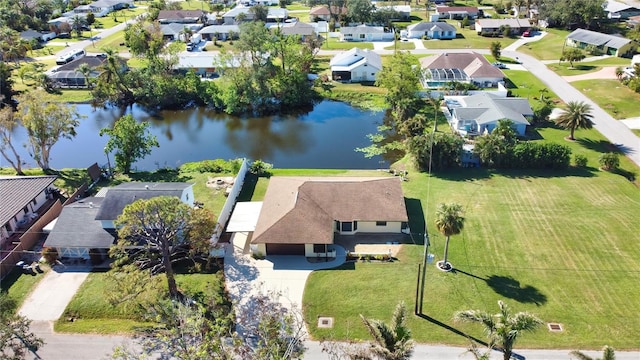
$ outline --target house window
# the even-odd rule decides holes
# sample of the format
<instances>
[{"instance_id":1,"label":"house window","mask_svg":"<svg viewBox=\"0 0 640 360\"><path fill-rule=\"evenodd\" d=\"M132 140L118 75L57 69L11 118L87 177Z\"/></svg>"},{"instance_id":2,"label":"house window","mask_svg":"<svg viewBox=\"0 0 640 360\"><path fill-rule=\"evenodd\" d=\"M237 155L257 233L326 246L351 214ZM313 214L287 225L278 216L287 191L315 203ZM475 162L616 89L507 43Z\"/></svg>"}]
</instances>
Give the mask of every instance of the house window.
<instances>
[{"instance_id":1,"label":"house window","mask_svg":"<svg viewBox=\"0 0 640 360\"><path fill-rule=\"evenodd\" d=\"M326 251L326 245L324 244L313 244L313 252L316 253L325 253Z\"/></svg>"},{"instance_id":2,"label":"house window","mask_svg":"<svg viewBox=\"0 0 640 360\"><path fill-rule=\"evenodd\" d=\"M360 34L359 38L360 36L360 39L365 39L365 34Z\"/></svg>"},{"instance_id":3,"label":"house window","mask_svg":"<svg viewBox=\"0 0 640 360\"><path fill-rule=\"evenodd\" d=\"M376 226L387 226L387 222L385 221L376 221Z\"/></svg>"},{"instance_id":4,"label":"house window","mask_svg":"<svg viewBox=\"0 0 640 360\"><path fill-rule=\"evenodd\" d=\"M349 232L353 231L352 226L353 224L350 222L342 222L341 225L341 231L345 232Z\"/></svg>"},{"instance_id":5,"label":"house window","mask_svg":"<svg viewBox=\"0 0 640 360\"><path fill-rule=\"evenodd\" d=\"M29 211L28 206L25 206L23 209L24 214L27 214Z\"/></svg>"},{"instance_id":6,"label":"house window","mask_svg":"<svg viewBox=\"0 0 640 360\"><path fill-rule=\"evenodd\" d=\"M34 206L37 205L37 200L34 198L32 201L32 203Z\"/></svg>"}]
</instances>

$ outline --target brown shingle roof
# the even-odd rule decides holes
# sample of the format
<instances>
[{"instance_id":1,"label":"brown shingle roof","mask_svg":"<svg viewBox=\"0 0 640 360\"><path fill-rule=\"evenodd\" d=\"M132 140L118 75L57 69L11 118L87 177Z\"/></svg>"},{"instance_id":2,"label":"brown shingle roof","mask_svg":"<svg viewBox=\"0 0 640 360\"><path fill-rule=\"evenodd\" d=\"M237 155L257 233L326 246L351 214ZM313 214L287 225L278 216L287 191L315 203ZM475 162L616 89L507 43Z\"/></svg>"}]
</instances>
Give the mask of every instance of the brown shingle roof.
<instances>
[{"instance_id":1,"label":"brown shingle roof","mask_svg":"<svg viewBox=\"0 0 640 360\"><path fill-rule=\"evenodd\" d=\"M165 19L177 19L194 18L198 18L202 17L205 13L201 10L160 10L158 16L158 20Z\"/></svg>"},{"instance_id":2,"label":"brown shingle roof","mask_svg":"<svg viewBox=\"0 0 640 360\"><path fill-rule=\"evenodd\" d=\"M309 13L312 16L326 15L330 15L330 12L328 7L324 5L322 6L318 6L311 9ZM332 6L332 12L335 14L347 14L348 11L346 7L342 7L340 8L336 6Z\"/></svg>"},{"instance_id":3,"label":"brown shingle roof","mask_svg":"<svg viewBox=\"0 0 640 360\"><path fill-rule=\"evenodd\" d=\"M35 198L55 181L56 176L21 176L19 177L0 177L0 227L6 223L14 216L18 213Z\"/></svg>"},{"instance_id":4,"label":"brown shingle roof","mask_svg":"<svg viewBox=\"0 0 640 360\"><path fill-rule=\"evenodd\" d=\"M478 11L478 7L456 6L436 6L436 12L438 13L455 12L462 12L477 13Z\"/></svg>"},{"instance_id":5,"label":"brown shingle roof","mask_svg":"<svg viewBox=\"0 0 640 360\"><path fill-rule=\"evenodd\" d=\"M334 220L343 221L408 221L400 180L396 177L377 178L355 177L271 177L253 237L252 243L329 244L333 242Z\"/></svg>"}]
</instances>

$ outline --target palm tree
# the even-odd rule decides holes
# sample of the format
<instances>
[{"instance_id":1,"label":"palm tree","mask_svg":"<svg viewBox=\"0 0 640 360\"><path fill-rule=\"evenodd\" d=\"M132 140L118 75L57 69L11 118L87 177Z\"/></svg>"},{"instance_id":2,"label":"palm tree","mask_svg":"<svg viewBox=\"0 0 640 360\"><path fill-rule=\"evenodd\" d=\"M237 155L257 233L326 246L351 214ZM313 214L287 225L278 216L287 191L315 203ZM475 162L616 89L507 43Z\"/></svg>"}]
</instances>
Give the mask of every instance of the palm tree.
<instances>
[{"instance_id":1,"label":"palm tree","mask_svg":"<svg viewBox=\"0 0 640 360\"><path fill-rule=\"evenodd\" d=\"M374 343L371 344L371 351L382 359L389 360L406 360L411 358L415 344L411 337L411 332L405 323L407 313L405 303L401 301L396 307L392 317L390 326L379 320L375 320L367 319L361 315L360 316L365 326L374 339Z\"/></svg>"},{"instance_id":2,"label":"palm tree","mask_svg":"<svg viewBox=\"0 0 640 360\"><path fill-rule=\"evenodd\" d=\"M86 63L82 63L75 71L83 75L85 84L89 90L92 88L92 83L93 79L91 78L92 68Z\"/></svg>"},{"instance_id":3,"label":"palm tree","mask_svg":"<svg viewBox=\"0 0 640 360\"><path fill-rule=\"evenodd\" d=\"M71 20L72 22L72 28L78 38L82 36L82 33L85 27L86 25L87 27L87 22L86 18L80 15L74 15Z\"/></svg>"},{"instance_id":4,"label":"palm tree","mask_svg":"<svg viewBox=\"0 0 640 360\"><path fill-rule=\"evenodd\" d=\"M463 230L465 218L462 215L463 210L461 205L456 203L444 204L446 203L440 203L436 211L436 216L435 225L439 232L443 234L446 238L444 257L443 261L438 262L439 267L444 270L451 270L452 266L447 262L450 236L458 234Z\"/></svg>"},{"instance_id":5,"label":"palm tree","mask_svg":"<svg viewBox=\"0 0 640 360\"><path fill-rule=\"evenodd\" d=\"M591 111L592 109L590 105L584 102L578 101L570 101L562 114L555 119L556 124L566 129L570 130L569 140L575 140L574 135L575 128L591 129L593 125Z\"/></svg>"},{"instance_id":6,"label":"palm tree","mask_svg":"<svg viewBox=\"0 0 640 360\"><path fill-rule=\"evenodd\" d=\"M481 310L469 310L457 312L454 316L454 320L460 321L480 323L483 327L491 344L496 344L502 348L504 360L509 360L512 354L513 348L517 339L522 333L535 331L544 322L534 315L527 312L520 312L512 314L509 307L501 301L498 301L500 312L496 314L490 314Z\"/></svg>"},{"instance_id":7,"label":"palm tree","mask_svg":"<svg viewBox=\"0 0 640 360\"><path fill-rule=\"evenodd\" d=\"M575 357L580 360L615 360L615 354L614 349L607 345L605 345L602 350L603 352L603 357L598 359L590 357L583 353L579 351L574 351L570 352L570 356Z\"/></svg>"}]
</instances>

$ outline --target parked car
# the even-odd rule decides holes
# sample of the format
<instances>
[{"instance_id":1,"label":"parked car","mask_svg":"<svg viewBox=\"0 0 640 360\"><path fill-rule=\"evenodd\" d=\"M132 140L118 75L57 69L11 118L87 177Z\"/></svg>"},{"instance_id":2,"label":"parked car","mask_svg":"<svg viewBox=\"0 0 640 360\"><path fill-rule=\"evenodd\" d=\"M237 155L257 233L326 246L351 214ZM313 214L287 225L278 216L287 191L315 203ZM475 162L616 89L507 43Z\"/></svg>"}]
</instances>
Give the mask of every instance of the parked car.
<instances>
[{"instance_id":1,"label":"parked car","mask_svg":"<svg viewBox=\"0 0 640 360\"><path fill-rule=\"evenodd\" d=\"M531 37L531 35L532 35L530 30L527 30L523 32L522 36L525 37Z\"/></svg>"},{"instance_id":2,"label":"parked car","mask_svg":"<svg viewBox=\"0 0 640 360\"><path fill-rule=\"evenodd\" d=\"M492 65L500 69L507 69L507 66L504 64L500 62L496 62L492 63Z\"/></svg>"},{"instance_id":3,"label":"parked car","mask_svg":"<svg viewBox=\"0 0 640 360\"><path fill-rule=\"evenodd\" d=\"M190 52L194 50L194 45L192 43L188 43L190 44L187 44L186 49L186 51Z\"/></svg>"}]
</instances>

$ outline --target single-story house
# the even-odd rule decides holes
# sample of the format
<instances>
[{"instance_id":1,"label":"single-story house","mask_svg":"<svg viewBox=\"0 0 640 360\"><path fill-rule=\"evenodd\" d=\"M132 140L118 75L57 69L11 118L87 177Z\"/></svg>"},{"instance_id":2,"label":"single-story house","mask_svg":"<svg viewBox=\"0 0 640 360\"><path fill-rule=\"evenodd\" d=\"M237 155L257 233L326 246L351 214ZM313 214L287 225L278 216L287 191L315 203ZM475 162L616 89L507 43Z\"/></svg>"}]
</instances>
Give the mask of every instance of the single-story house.
<instances>
[{"instance_id":1,"label":"single-story house","mask_svg":"<svg viewBox=\"0 0 640 360\"><path fill-rule=\"evenodd\" d=\"M466 17L470 19L474 19L478 17L480 11L477 7L465 6L435 6L435 15L437 15L439 19L463 19Z\"/></svg>"},{"instance_id":2,"label":"single-story house","mask_svg":"<svg viewBox=\"0 0 640 360\"><path fill-rule=\"evenodd\" d=\"M181 23L171 23L167 24L160 24L160 30L163 35L163 39L167 41L184 40L184 36L185 24Z\"/></svg>"},{"instance_id":3,"label":"single-story house","mask_svg":"<svg viewBox=\"0 0 640 360\"><path fill-rule=\"evenodd\" d=\"M371 50L356 48L352 48L351 50L337 54L330 61L330 68L333 81L350 82L372 82L376 80L377 73L382 70L382 63L380 55Z\"/></svg>"},{"instance_id":4,"label":"single-story house","mask_svg":"<svg viewBox=\"0 0 640 360\"><path fill-rule=\"evenodd\" d=\"M338 235L354 235L358 233L399 234L408 227L408 218L400 178L396 177L373 178L357 177L279 177L271 177L253 233L250 237L251 252L266 255L303 255L310 257L326 255L329 246L334 243L334 237Z\"/></svg>"},{"instance_id":5,"label":"single-story house","mask_svg":"<svg viewBox=\"0 0 640 360\"><path fill-rule=\"evenodd\" d=\"M174 196L179 198L184 203L190 206L194 205L193 183L175 182L130 182L120 184L110 188L106 191L105 198L96 214L95 220L100 221L103 228L107 229L111 229L115 228L114 222L126 206L140 199L148 199L160 196Z\"/></svg>"},{"instance_id":6,"label":"single-story house","mask_svg":"<svg viewBox=\"0 0 640 360\"><path fill-rule=\"evenodd\" d=\"M437 88L452 82L472 83L482 87L495 87L499 83L504 81L505 75L501 70L494 66L482 55L475 52L469 52L467 53L447 53L421 58L420 63L423 75L421 81L425 88Z\"/></svg>"},{"instance_id":7,"label":"single-story house","mask_svg":"<svg viewBox=\"0 0 640 360\"><path fill-rule=\"evenodd\" d=\"M340 41L368 42L375 41L390 41L394 40L395 36L394 32L386 32L383 27L373 26L369 26L364 24L359 26L351 27L340 27Z\"/></svg>"},{"instance_id":8,"label":"single-story house","mask_svg":"<svg viewBox=\"0 0 640 360\"><path fill-rule=\"evenodd\" d=\"M99 221L95 220L96 216L102 205L105 199L104 197L88 197L64 206L45 242L44 246L57 249L59 257L90 259L90 253L94 256L98 256L102 259L106 259L108 249L112 246L117 238L117 232L115 228L104 228Z\"/></svg>"},{"instance_id":9,"label":"single-story house","mask_svg":"<svg viewBox=\"0 0 640 360\"><path fill-rule=\"evenodd\" d=\"M521 19L509 18L507 19L478 19L475 23L475 29L478 34L485 36L501 35L503 27L509 27L511 34L520 34L531 28L532 25L528 19Z\"/></svg>"},{"instance_id":10,"label":"single-story house","mask_svg":"<svg viewBox=\"0 0 640 360\"><path fill-rule=\"evenodd\" d=\"M110 13L110 12L119 10L130 7L133 7L133 0L98 0L87 4L78 6L71 11L75 14L84 14L93 13L97 17L103 17Z\"/></svg>"},{"instance_id":11,"label":"single-story house","mask_svg":"<svg viewBox=\"0 0 640 360\"><path fill-rule=\"evenodd\" d=\"M54 29L52 28L60 28L63 24L67 24L69 25L73 24L71 17L65 16L61 16L56 18L55 18L48 21L47 23L50 27L53 31Z\"/></svg>"},{"instance_id":12,"label":"single-story house","mask_svg":"<svg viewBox=\"0 0 640 360\"><path fill-rule=\"evenodd\" d=\"M390 10L394 11L398 13L399 17L398 19L392 19L390 20L398 21L409 20L411 16L411 6L409 5L396 5L392 6L380 6L379 8L377 5L375 11L384 10Z\"/></svg>"},{"instance_id":13,"label":"single-story house","mask_svg":"<svg viewBox=\"0 0 640 360\"><path fill-rule=\"evenodd\" d=\"M30 29L27 29L27 30L20 32L20 38L27 41L35 40L39 42L45 42L49 40L53 39L56 37L56 33L52 31L41 32Z\"/></svg>"},{"instance_id":14,"label":"single-story house","mask_svg":"<svg viewBox=\"0 0 640 360\"><path fill-rule=\"evenodd\" d=\"M593 46L600 50L605 54L610 55L614 55L618 57L631 57L636 51L638 45L635 41L619 36L601 33L583 29L576 29L566 37L565 44L568 46L584 49L590 46Z\"/></svg>"},{"instance_id":15,"label":"single-story house","mask_svg":"<svg viewBox=\"0 0 640 360\"><path fill-rule=\"evenodd\" d=\"M212 41L216 36L218 40L226 40L230 38L230 34L235 34L234 37L238 37L240 33L240 29L238 25L212 25L204 27L197 33L201 34L203 39Z\"/></svg>"},{"instance_id":16,"label":"single-story house","mask_svg":"<svg viewBox=\"0 0 640 360\"><path fill-rule=\"evenodd\" d=\"M179 53L178 62L174 67L176 70L193 71L199 76L213 78L216 74L216 67L215 63L218 58L209 52L195 52L193 53Z\"/></svg>"},{"instance_id":17,"label":"single-story house","mask_svg":"<svg viewBox=\"0 0 640 360\"><path fill-rule=\"evenodd\" d=\"M236 7L222 15L224 25L234 25L239 23L238 18L239 14L244 14L245 20L243 21L253 21L253 13L250 11L251 7ZM269 7L267 17L267 22L278 23L283 23L288 17L288 10L283 8Z\"/></svg>"},{"instance_id":18,"label":"single-story house","mask_svg":"<svg viewBox=\"0 0 640 360\"><path fill-rule=\"evenodd\" d=\"M421 22L407 26L407 38L420 39L426 36L427 38L434 39L456 39L456 28L452 25L445 22Z\"/></svg>"},{"instance_id":19,"label":"single-story house","mask_svg":"<svg viewBox=\"0 0 640 360\"><path fill-rule=\"evenodd\" d=\"M158 16L158 22L162 24L177 23L195 23L202 22L205 18L205 12L201 10L160 10Z\"/></svg>"},{"instance_id":20,"label":"single-story house","mask_svg":"<svg viewBox=\"0 0 640 360\"><path fill-rule=\"evenodd\" d=\"M613 0L608 0L604 6L605 11L609 19L620 20L625 20L631 17L640 15L640 9L634 6L626 4L625 3Z\"/></svg>"},{"instance_id":21,"label":"single-story house","mask_svg":"<svg viewBox=\"0 0 640 360\"><path fill-rule=\"evenodd\" d=\"M298 36L303 39L317 37L316 28L312 25L302 22L296 22L292 23L286 23L281 27L281 31L283 35L288 36Z\"/></svg>"},{"instance_id":22,"label":"single-story house","mask_svg":"<svg viewBox=\"0 0 640 360\"><path fill-rule=\"evenodd\" d=\"M341 7L333 6L330 12L328 6L324 5L314 7L310 10L309 14L311 21L321 20L326 21L331 21L331 12L336 17L335 21L339 16L343 16L348 13L348 9L345 6Z\"/></svg>"},{"instance_id":23,"label":"single-story house","mask_svg":"<svg viewBox=\"0 0 640 360\"><path fill-rule=\"evenodd\" d=\"M40 210L52 200L54 194L57 190L53 184L57 177L55 176L0 176L0 197L2 204L0 207L0 249L7 250L13 247L9 239L14 233L20 229L26 229L33 220L38 217Z\"/></svg>"},{"instance_id":24,"label":"single-story house","mask_svg":"<svg viewBox=\"0 0 640 360\"><path fill-rule=\"evenodd\" d=\"M90 78L95 79L100 75L102 71L100 68L106 61L106 57L103 53L96 55L87 55L53 69L48 75L55 87L64 88L85 88L89 85L86 81L85 76L78 70L83 63L87 65L93 70L89 74ZM122 60L120 65L124 68L127 68L126 60Z\"/></svg>"},{"instance_id":25,"label":"single-story house","mask_svg":"<svg viewBox=\"0 0 640 360\"><path fill-rule=\"evenodd\" d=\"M502 97L485 92L480 93L468 96L445 96L445 103L450 114L450 124L453 129L462 135L478 135L486 133L491 133L496 126L499 120L506 119L513 121L515 132L521 136L525 134L529 121L533 117L534 113L527 99L523 98L509 97Z\"/></svg>"}]
</instances>

